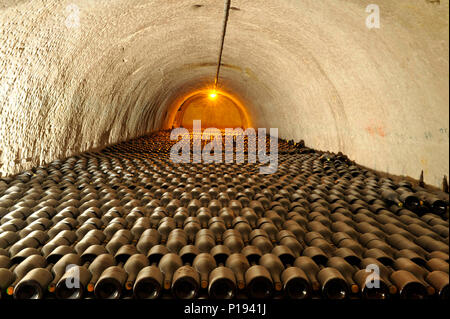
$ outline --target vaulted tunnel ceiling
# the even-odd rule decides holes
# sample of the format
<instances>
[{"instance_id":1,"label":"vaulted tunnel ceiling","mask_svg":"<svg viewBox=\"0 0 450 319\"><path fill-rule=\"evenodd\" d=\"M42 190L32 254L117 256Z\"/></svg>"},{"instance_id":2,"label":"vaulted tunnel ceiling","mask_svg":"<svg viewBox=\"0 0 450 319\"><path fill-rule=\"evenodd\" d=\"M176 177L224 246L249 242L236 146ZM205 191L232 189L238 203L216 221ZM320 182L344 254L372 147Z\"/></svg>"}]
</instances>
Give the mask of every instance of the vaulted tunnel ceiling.
<instances>
[{"instance_id":1,"label":"vaulted tunnel ceiling","mask_svg":"<svg viewBox=\"0 0 450 319\"><path fill-rule=\"evenodd\" d=\"M426 182L437 185L449 171L448 0L433 3L425 0L378 0L381 18L381 29L368 29L365 24L368 14L365 7L374 1L349 0L233 0L223 55L220 88L240 101L246 108L254 127L277 127L282 138L305 140L307 145L319 149L343 152L360 164L390 173L417 177L423 169ZM132 138L160 128L170 128L174 113L188 94L211 86L214 79L221 32L224 6L223 0L118 0L22 1L0 0L0 171L2 175L12 174L49 161Z\"/></svg>"}]
</instances>

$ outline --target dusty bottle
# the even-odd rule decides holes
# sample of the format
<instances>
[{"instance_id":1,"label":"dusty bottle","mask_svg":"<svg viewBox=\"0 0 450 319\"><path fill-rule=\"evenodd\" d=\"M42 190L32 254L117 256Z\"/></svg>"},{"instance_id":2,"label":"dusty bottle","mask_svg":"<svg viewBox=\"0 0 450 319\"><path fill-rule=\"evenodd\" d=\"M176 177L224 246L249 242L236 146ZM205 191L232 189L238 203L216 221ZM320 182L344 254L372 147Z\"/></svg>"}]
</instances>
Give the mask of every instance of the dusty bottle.
<instances>
[{"instance_id":1,"label":"dusty bottle","mask_svg":"<svg viewBox=\"0 0 450 319\"><path fill-rule=\"evenodd\" d=\"M449 272L449 264L442 259L438 258L429 258L427 262L425 264L427 268L431 271L442 271L448 274Z\"/></svg>"},{"instance_id":2,"label":"dusty bottle","mask_svg":"<svg viewBox=\"0 0 450 319\"><path fill-rule=\"evenodd\" d=\"M399 194L391 189L382 189L381 192L381 197L386 201L389 206L392 205L404 206L403 205L403 204L399 197Z\"/></svg>"},{"instance_id":3,"label":"dusty bottle","mask_svg":"<svg viewBox=\"0 0 450 319\"><path fill-rule=\"evenodd\" d=\"M321 285L322 289L322 294L324 298L331 299L344 299L348 297L348 288L346 280L343 276L336 268L323 268L318 272L317 277Z\"/></svg>"},{"instance_id":4,"label":"dusty bottle","mask_svg":"<svg viewBox=\"0 0 450 319\"><path fill-rule=\"evenodd\" d=\"M400 201L405 205L403 206L413 211L415 211L419 206L421 204L419 198L413 193L407 189L402 190L404 191L400 191L400 195L399 197ZM399 188L398 191L400 190Z\"/></svg>"},{"instance_id":5,"label":"dusty bottle","mask_svg":"<svg viewBox=\"0 0 450 319\"><path fill-rule=\"evenodd\" d=\"M208 224L209 221L212 217L211 213L208 208L204 207L200 207L196 212L195 215L198 219L200 223L202 228L206 228Z\"/></svg>"},{"instance_id":6,"label":"dusty bottle","mask_svg":"<svg viewBox=\"0 0 450 319\"><path fill-rule=\"evenodd\" d=\"M426 260L421 256L416 253L416 252L409 249L404 249L397 251L395 254L395 258L404 258L408 259L424 268L425 264L426 266ZM392 263L386 263L386 266L393 266L394 264L394 260L392 260ZM387 260L384 261L387 262Z\"/></svg>"},{"instance_id":7,"label":"dusty bottle","mask_svg":"<svg viewBox=\"0 0 450 319\"><path fill-rule=\"evenodd\" d=\"M178 208L177 208L173 215L173 218L176 223L177 227L181 228L183 226L184 222L189 216L189 214L186 208L184 207L180 207Z\"/></svg>"},{"instance_id":8,"label":"dusty bottle","mask_svg":"<svg viewBox=\"0 0 450 319\"><path fill-rule=\"evenodd\" d=\"M87 286L87 292L90 293L94 293L94 289L97 282L100 277L104 271L105 270L110 267L115 265L115 261L113 256L109 254L104 254L97 256L93 262L89 265L88 269L91 273L92 275L89 282Z\"/></svg>"},{"instance_id":9,"label":"dusty bottle","mask_svg":"<svg viewBox=\"0 0 450 319\"><path fill-rule=\"evenodd\" d=\"M436 291L439 298L444 300L448 300L449 296L449 274L442 271L436 270L429 273L426 278L426 281L433 286Z\"/></svg>"},{"instance_id":10,"label":"dusty bottle","mask_svg":"<svg viewBox=\"0 0 450 319\"><path fill-rule=\"evenodd\" d=\"M183 248L179 253L184 265L178 268L175 272L173 276L172 287L172 292L175 297L181 299L191 299L195 298L200 287L200 277L197 271L191 266L195 257L199 254L199 250L195 246L189 245Z\"/></svg>"},{"instance_id":11,"label":"dusty bottle","mask_svg":"<svg viewBox=\"0 0 450 319\"><path fill-rule=\"evenodd\" d=\"M236 216L232 209L231 209L228 207L223 207L219 212L219 217L221 217L224 221L226 225L227 228L230 228L231 226L232 221Z\"/></svg>"},{"instance_id":12,"label":"dusty bottle","mask_svg":"<svg viewBox=\"0 0 450 319\"><path fill-rule=\"evenodd\" d=\"M28 272L18 283L14 288L14 299L42 299L47 289L53 278L51 271L50 271L54 264L50 264L45 268L35 268Z\"/></svg>"},{"instance_id":13,"label":"dusty bottle","mask_svg":"<svg viewBox=\"0 0 450 319\"><path fill-rule=\"evenodd\" d=\"M412 274L413 275L420 281L421 281L429 295L434 295L435 291L435 289L426 281L426 277L429 273L427 270L419 266L415 263L408 259L404 258L397 258L394 264L394 268L398 270L405 270Z\"/></svg>"},{"instance_id":14,"label":"dusty bottle","mask_svg":"<svg viewBox=\"0 0 450 319\"><path fill-rule=\"evenodd\" d=\"M264 230L260 229L254 229L250 234L249 236L249 240L252 246L254 246L258 248L263 254L265 253L269 253L272 251L273 247L272 243L270 240L268 235Z\"/></svg>"},{"instance_id":15,"label":"dusty bottle","mask_svg":"<svg viewBox=\"0 0 450 319\"><path fill-rule=\"evenodd\" d=\"M223 244L229 248L232 253L239 253L242 249L244 247L244 243L241 235L237 230L233 229L227 229L223 234Z\"/></svg>"},{"instance_id":16,"label":"dusty bottle","mask_svg":"<svg viewBox=\"0 0 450 319\"><path fill-rule=\"evenodd\" d=\"M130 292L133 290L134 284L137 277L140 271L145 267L149 265L149 261L146 255L136 253L136 254L133 255L129 257L125 263L123 268L127 274L127 279L125 285L125 289Z\"/></svg>"},{"instance_id":17,"label":"dusty bottle","mask_svg":"<svg viewBox=\"0 0 450 319\"><path fill-rule=\"evenodd\" d=\"M283 223L283 229L290 231L294 234L299 242L302 243L304 242L306 231L296 222L292 220L288 220Z\"/></svg>"},{"instance_id":18,"label":"dusty bottle","mask_svg":"<svg viewBox=\"0 0 450 319\"><path fill-rule=\"evenodd\" d=\"M204 289L208 287L208 280L210 272L217 267L216 261L215 260L211 254L207 253L200 253L200 254L196 256L194 260L192 265L195 270L199 273L200 277L200 286L203 290Z\"/></svg>"},{"instance_id":19,"label":"dusty bottle","mask_svg":"<svg viewBox=\"0 0 450 319\"><path fill-rule=\"evenodd\" d=\"M405 270L397 270L391 274L391 279L393 283L397 286L401 299L425 299L428 294L427 290L421 281L418 280L414 275L409 272Z\"/></svg>"},{"instance_id":20,"label":"dusty bottle","mask_svg":"<svg viewBox=\"0 0 450 319\"><path fill-rule=\"evenodd\" d=\"M138 299L153 299L158 298L164 285L168 290L170 287L172 269L178 266L178 261L181 266L181 260L177 260L174 256L178 256L174 254L166 258L163 265L162 265L168 279L167 284L163 284L164 276L162 271L158 268L158 264L163 257L164 256L169 253L166 247L162 245L156 245L150 250L148 256L148 261L150 265L141 269L136 279L133 289L134 296Z\"/></svg>"},{"instance_id":21,"label":"dusty bottle","mask_svg":"<svg viewBox=\"0 0 450 319\"><path fill-rule=\"evenodd\" d=\"M217 217L219 214L220 209L222 209L222 203L218 200L214 199L209 202L208 207L214 217Z\"/></svg>"},{"instance_id":22,"label":"dusty bottle","mask_svg":"<svg viewBox=\"0 0 450 319\"><path fill-rule=\"evenodd\" d=\"M293 266L295 261L296 257L292 251L288 247L283 245L278 245L272 250L272 254L276 255L281 261L284 264L285 268L281 275L281 279L283 284L283 289L286 295L291 299L304 299L309 297L311 293L311 286L308 277L302 269Z\"/></svg>"},{"instance_id":23,"label":"dusty bottle","mask_svg":"<svg viewBox=\"0 0 450 319\"><path fill-rule=\"evenodd\" d=\"M227 260L231 253L229 249L225 246L221 245L217 245L211 250L211 254L214 258L218 266L211 271L209 275L209 281L208 292L209 296L215 299L231 299L235 296L236 283L236 279L235 275L231 269L225 266Z\"/></svg>"},{"instance_id":24,"label":"dusty bottle","mask_svg":"<svg viewBox=\"0 0 450 319\"><path fill-rule=\"evenodd\" d=\"M118 299L120 298L126 281L128 276L127 272L123 268L125 262L120 262L116 265L110 266L104 270L95 285L94 290L95 296L100 299Z\"/></svg>"},{"instance_id":25,"label":"dusty bottle","mask_svg":"<svg viewBox=\"0 0 450 319\"><path fill-rule=\"evenodd\" d=\"M264 230L268 235L270 240L273 242L271 243L276 243L278 239L277 240L278 232L279 232L277 228L270 219L266 218L259 218L257 224L257 228Z\"/></svg>"},{"instance_id":26,"label":"dusty bottle","mask_svg":"<svg viewBox=\"0 0 450 319\"><path fill-rule=\"evenodd\" d=\"M160 243L161 237L160 233L155 229L147 229L142 233L136 246L137 250L141 253L145 255L147 255L150 250L152 247L157 245Z\"/></svg>"},{"instance_id":27,"label":"dusty bottle","mask_svg":"<svg viewBox=\"0 0 450 319\"><path fill-rule=\"evenodd\" d=\"M84 297L86 288L92 276L91 272L88 269L90 262L85 262L82 266L74 265L67 270L57 283L55 289L55 294L56 298L61 299L80 299Z\"/></svg>"},{"instance_id":28,"label":"dusty bottle","mask_svg":"<svg viewBox=\"0 0 450 319\"><path fill-rule=\"evenodd\" d=\"M72 245L68 246L69 245L62 245L57 247L50 252L46 257L47 263L51 263L56 264L60 259L66 255L71 254L76 254L76 252Z\"/></svg>"},{"instance_id":29,"label":"dusty bottle","mask_svg":"<svg viewBox=\"0 0 450 319\"><path fill-rule=\"evenodd\" d=\"M233 253L228 257L226 261L225 266L233 271L236 277L237 285L238 289L243 290L245 287L245 275L246 271L250 268L250 265L246 257L241 253Z\"/></svg>"},{"instance_id":30,"label":"dusty bottle","mask_svg":"<svg viewBox=\"0 0 450 319\"><path fill-rule=\"evenodd\" d=\"M389 296L389 288L388 286L381 276L381 275L373 271L367 271L366 269L362 269L357 271L354 275L354 280L359 286L361 294L364 299L387 299Z\"/></svg>"},{"instance_id":31,"label":"dusty bottle","mask_svg":"<svg viewBox=\"0 0 450 319\"><path fill-rule=\"evenodd\" d=\"M247 244L249 240L249 236L252 231L252 228L248 222L244 217L238 216L232 222L232 227L240 233L242 238L244 242L244 244Z\"/></svg>"},{"instance_id":32,"label":"dusty bottle","mask_svg":"<svg viewBox=\"0 0 450 319\"><path fill-rule=\"evenodd\" d=\"M7 289L7 295L12 296L14 295L16 285L33 269L40 269L46 267L46 263L45 258L40 255L33 254L29 256L22 261L17 265L13 265L9 270L13 272L14 278L14 282L9 285Z\"/></svg>"},{"instance_id":33,"label":"dusty bottle","mask_svg":"<svg viewBox=\"0 0 450 319\"><path fill-rule=\"evenodd\" d=\"M415 252L421 256L425 256L426 255L426 251L421 247L410 240L399 234L394 234L386 237L386 241L391 245L397 249L400 250L405 249L409 249Z\"/></svg>"},{"instance_id":34,"label":"dusty bottle","mask_svg":"<svg viewBox=\"0 0 450 319\"><path fill-rule=\"evenodd\" d=\"M283 264L279 258L275 255L270 253L266 254L264 254L259 260L259 264L264 267L270 272L275 289L275 291L281 291L283 286L282 284L281 275L282 273L285 269Z\"/></svg>"},{"instance_id":35,"label":"dusty bottle","mask_svg":"<svg viewBox=\"0 0 450 319\"><path fill-rule=\"evenodd\" d=\"M166 245L169 251L174 253L178 253L183 247L187 245L187 236L184 230L182 229L173 229L169 234L168 239Z\"/></svg>"},{"instance_id":36,"label":"dusty bottle","mask_svg":"<svg viewBox=\"0 0 450 319\"><path fill-rule=\"evenodd\" d=\"M257 264L260 259L262 254L260 250L255 246L249 246L245 247L242 252L246 257L248 261L251 266L247 270L245 273L245 281L248 293L251 298L262 299L270 298L273 293L273 283L271 275L269 271L263 266Z\"/></svg>"},{"instance_id":37,"label":"dusty bottle","mask_svg":"<svg viewBox=\"0 0 450 319\"><path fill-rule=\"evenodd\" d=\"M169 217L164 217L159 221L158 228L158 232L159 232L161 236L161 240L160 240L162 244L165 244L168 239L170 232L176 228L176 223L173 218Z\"/></svg>"},{"instance_id":38,"label":"dusty bottle","mask_svg":"<svg viewBox=\"0 0 450 319\"><path fill-rule=\"evenodd\" d=\"M421 235L423 236L417 237L414 242L424 249L429 252L436 251L441 251L447 254L449 253L449 246L443 242L432 238L432 237L425 235ZM424 253L420 253L418 252L421 256L425 255Z\"/></svg>"},{"instance_id":39,"label":"dusty bottle","mask_svg":"<svg viewBox=\"0 0 450 319\"><path fill-rule=\"evenodd\" d=\"M330 267L337 269L342 275L345 279L349 287L352 294L357 294L359 291L359 286L354 282L353 278L355 271L356 273L357 268L351 265L342 258L340 257L332 257L328 260L327 264L329 268Z\"/></svg>"},{"instance_id":40,"label":"dusty bottle","mask_svg":"<svg viewBox=\"0 0 450 319\"><path fill-rule=\"evenodd\" d=\"M422 191L416 193L425 205L431 209L434 214L441 216L445 215L446 212L448 207L448 203L441 199L437 196L427 192Z\"/></svg>"},{"instance_id":41,"label":"dusty bottle","mask_svg":"<svg viewBox=\"0 0 450 319\"><path fill-rule=\"evenodd\" d=\"M310 257L317 265L321 265L325 266L327 264L329 256L318 247L312 246L309 247L305 248L302 254L305 256Z\"/></svg>"},{"instance_id":42,"label":"dusty bottle","mask_svg":"<svg viewBox=\"0 0 450 319\"><path fill-rule=\"evenodd\" d=\"M317 278L317 275L320 270L319 266L310 258L305 256L297 257L294 263L294 266L299 268L302 269L307 276L311 284L313 291L319 291L320 289L320 284Z\"/></svg>"},{"instance_id":43,"label":"dusty bottle","mask_svg":"<svg viewBox=\"0 0 450 319\"><path fill-rule=\"evenodd\" d=\"M141 217L137 219L137 220L133 225L131 229L131 233L133 234L133 240L139 240L143 232L151 227L150 221L148 217Z\"/></svg>"},{"instance_id":44,"label":"dusty bottle","mask_svg":"<svg viewBox=\"0 0 450 319\"><path fill-rule=\"evenodd\" d=\"M184 230L188 237L188 243L194 243L196 236L197 232L201 229L201 225L197 217L193 217L191 216L186 219L184 223Z\"/></svg>"},{"instance_id":45,"label":"dusty bottle","mask_svg":"<svg viewBox=\"0 0 450 319\"><path fill-rule=\"evenodd\" d=\"M76 243L74 247L75 251L79 254L81 254L89 247L93 245L97 245L102 244L106 237L103 232L97 229L92 229L80 240Z\"/></svg>"},{"instance_id":46,"label":"dusty bottle","mask_svg":"<svg viewBox=\"0 0 450 319\"><path fill-rule=\"evenodd\" d=\"M38 247L43 245L47 242L49 238L48 234L43 231L37 230L35 230L27 235L27 236L19 240L12 245L9 249L10 255L14 255L18 253L22 249L31 247L32 248L38 248Z\"/></svg>"},{"instance_id":47,"label":"dusty bottle","mask_svg":"<svg viewBox=\"0 0 450 319\"><path fill-rule=\"evenodd\" d=\"M340 248L338 248L334 253L335 256L337 257L341 257L352 266L359 266L359 265L361 261L361 257L357 255L354 251L348 248L344 247Z\"/></svg>"},{"instance_id":48,"label":"dusty bottle","mask_svg":"<svg viewBox=\"0 0 450 319\"><path fill-rule=\"evenodd\" d=\"M247 207L246 207L241 210L240 216L244 218L252 228L256 228L257 220L258 222L258 217L256 213L251 208Z\"/></svg>"},{"instance_id":49,"label":"dusty bottle","mask_svg":"<svg viewBox=\"0 0 450 319\"><path fill-rule=\"evenodd\" d=\"M212 217L208 222L208 226L210 231L214 234L215 238L216 243L222 243L223 239L223 234L227 229L224 220L220 217Z\"/></svg>"},{"instance_id":50,"label":"dusty bottle","mask_svg":"<svg viewBox=\"0 0 450 319\"><path fill-rule=\"evenodd\" d=\"M53 280L52 281L48 286L48 290L50 293L54 293L56 289L56 285L61 278L65 273L69 265L73 265L73 266L82 264L81 263L81 259L79 255L71 253L72 254L69 254L65 255L55 263L51 270L53 276Z\"/></svg>"}]
</instances>

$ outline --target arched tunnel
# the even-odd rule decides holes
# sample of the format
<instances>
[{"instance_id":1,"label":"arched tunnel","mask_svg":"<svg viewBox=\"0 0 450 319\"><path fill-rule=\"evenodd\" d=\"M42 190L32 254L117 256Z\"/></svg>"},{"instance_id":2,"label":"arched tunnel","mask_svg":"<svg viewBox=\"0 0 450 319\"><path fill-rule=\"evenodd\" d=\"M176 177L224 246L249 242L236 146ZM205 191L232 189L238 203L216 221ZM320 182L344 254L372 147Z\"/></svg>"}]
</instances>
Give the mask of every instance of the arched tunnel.
<instances>
[{"instance_id":1,"label":"arched tunnel","mask_svg":"<svg viewBox=\"0 0 450 319\"><path fill-rule=\"evenodd\" d=\"M420 0L310 0L72 0L68 1L0 0L0 298L117 298L127 296L152 298L164 293L181 298L192 298L202 295L272 297L277 294L294 298L312 297L338 299L345 297L448 298L449 63L449 0ZM193 129L195 120L201 120L204 128L278 129L279 170L276 174L262 175L256 170L259 164L174 164L169 160L170 130L177 128ZM89 274L83 293L57 287L69 271L58 273L57 265L75 264ZM138 264L143 255L142 266L153 267L164 278L157 293L148 281L136 290L137 274L123 269L129 260ZM361 274L371 259L388 269L384 275L386 291L368 292ZM212 221L225 227L209 249L197 244L199 232L212 233ZM259 271L240 273L227 263L234 254ZM190 278L164 272L164 262L195 270ZM233 229L243 246L226 245L222 235ZM194 258L202 257L211 267L206 274L196 268ZM158 241L143 248L139 244L143 233ZM184 244L179 248L169 246L171 232ZM187 217L199 226L192 236L186 227ZM175 211L184 207L186 215L180 225ZM284 235L290 235L297 244L283 244ZM197 287L194 293L183 288L194 282ZM305 269L314 264L321 276ZM278 276L272 267L280 264ZM221 288L210 288L217 281ZM269 244L259 244L264 237Z\"/></svg>"}]
</instances>

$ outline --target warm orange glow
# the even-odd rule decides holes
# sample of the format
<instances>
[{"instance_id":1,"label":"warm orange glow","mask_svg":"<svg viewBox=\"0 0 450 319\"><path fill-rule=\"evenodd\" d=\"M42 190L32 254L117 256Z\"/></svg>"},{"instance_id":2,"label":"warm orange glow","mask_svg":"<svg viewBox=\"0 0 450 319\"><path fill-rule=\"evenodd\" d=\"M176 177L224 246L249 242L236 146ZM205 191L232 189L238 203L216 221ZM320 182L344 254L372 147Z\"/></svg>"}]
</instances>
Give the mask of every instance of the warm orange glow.
<instances>
[{"instance_id":1,"label":"warm orange glow","mask_svg":"<svg viewBox=\"0 0 450 319\"><path fill-rule=\"evenodd\" d=\"M282 284L280 282L276 282L278 283L275 283L275 290L277 291L281 291L282 289Z\"/></svg>"},{"instance_id":2,"label":"warm orange glow","mask_svg":"<svg viewBox=\"0 0 450 319\"><path fill-rule=\"evenodd\" d=\"M354 285L351 285L351 289L353 294L355 294L359 292L359 288L356 284L352 284Z\"/></svg>"},{"instance_id":3,"label":"warm orange glow","mask_svg":"<svg viewBox=\"0 0 450 319\"><path fill-rule=\"evenodd\" d=\"M389 293L392 295L396 294L398 291L396 286L393 285L389 287Z\"/></svg>"},{"instance_id":4,"label":"warm orange glow","mask_svg":"<svg viewBox=\"0 0 450 319\"><path fill-rule=\"evenodd\" d=\"M133 283L131 282L127 282L125 286L126 288L126 290L132 290L133 288Z\"/></svg>"},{"instance_id":5,"label":"warm orange glow","mask_svg":"<svg viewBox=\"0 0 450 319\"><path fill-rule=\"evenodd\" d=\"M165 290L169 290L170 288L170 281L166 281L165 280L164 285Z\"/></svg>"},{"instance_id":6,"label":"warm orange glow","mask_svg":"<svg viewBox=\"0 0 450 319\"><path fill-rule=\"evenodd\" d=\"M14 292L14 288L12 287L8 287L6 291L8 295L11 295L9 296L13 295Z\"/></svg>"},{"instance_id":7,"label":"warm orange glow","mask_svg":"<svg viewBox=\"0 0 450 319\"><path fill-rule=\"evenodd\" d=\"M212 99L216 99L217 98L217 94L216 91L212 91L209 95L210 98Z\"/></svg>"},{"instance_id":8,"label":"warm orange glow","mask_svg":"<svg viewBox=\"0 0 450 319\"><path fill-rule=\"evenodd\" d=\"M210 87L211 88L207 88L194 91L176 100L173 105L176 106L172 110L171 114L168 119L168 122L171 123L170 128L176 120L177 112L184 103L193 97L200 95L206 95L209 99L214 100L222 97L227 98L233 102L239 109L242 113L243 127L245 129L253 126L246 108L236 97L229 93L223 90L218 90L214 88ZM213 98L214 94L216 96Z\"/></svg>"}]
</instances>

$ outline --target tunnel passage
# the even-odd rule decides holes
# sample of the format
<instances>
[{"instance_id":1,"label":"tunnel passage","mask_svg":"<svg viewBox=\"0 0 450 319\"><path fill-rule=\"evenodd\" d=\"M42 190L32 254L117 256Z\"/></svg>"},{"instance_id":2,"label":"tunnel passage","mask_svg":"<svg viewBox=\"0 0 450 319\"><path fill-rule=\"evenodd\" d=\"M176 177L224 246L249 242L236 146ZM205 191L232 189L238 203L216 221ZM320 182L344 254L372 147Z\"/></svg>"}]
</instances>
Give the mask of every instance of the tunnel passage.
<instances>
[{"instance_id":1,"label":"tunnel passage","mask_svg":"<svg viewBox=\"0 0 450 319\"><path fill-rule=\"evenodd\" d=\"M230 96L214 90L204 91L204 92L192 95L185 100L177 111L172 127L182 127L192 129L194 120L200 120L201 122L202 128L217 128L221 129L230 128L245 128L249 127L248 116L245 109L234 99Z\"/></svg>"},{"instance_id":2,"label":"tunnel passage","mask_svg":"<svg viewBox=\"0 0 450 319\"><path fill-rule=\"evenodd\" d=\"M232 0L223 54L220 88L233 93L246 106L254 127L276 127L283 138L301 140L313 148L336 152L340 151L367 167L394 174L418 177L423 169L425 181L437 187L449 172L449 105L448 23L449 1L403 0L379 0L382 27L373 30L366 27L368 1L354 0L293 1L289 0ZM170 128L174 122L171 116L186 95L213 84L222 25L224 1L160 0L127 0L95 1L71 0L70 4L57 0L38 1L25 0L0 2L0 175L5 176L89 150L101 148L158 130Z\"/></svg>"},{"instance_id":3,"label":"tunnel passage","mask_svg":"<svg viewBox=\"0 0 450 319\"><path fill-rule=\"evenodd\" d=\"M429 185L438 185L449 171L448 76L448 0L377 0L382 17L380 29L366 27L368 0L233 0L224 20L224 0L20 0L0 0L0 253L0 299L57 298L231 298L280 298L449 299L449 207L448 184L441 191ZM245 126L280 129L279 149L269 155L277 158L278 170L271 174L258 174L258 163L176 163L170 159L173 141L169 129L177 125L189 127L192 119L204 120L204 126ZM372 291L367 287L368 267L380 269L380 285ZM423 171L426 183L387 176L374 170L417 177ZM201 96L197 93L214 84L221 94ZM249 139L239 158L250 157ZM78 287L66 284L76 278L80 280ZM199 134L192 132L192 145ZM197 144L209 144L208 138Z\"/></svg>"}]
</instances>

